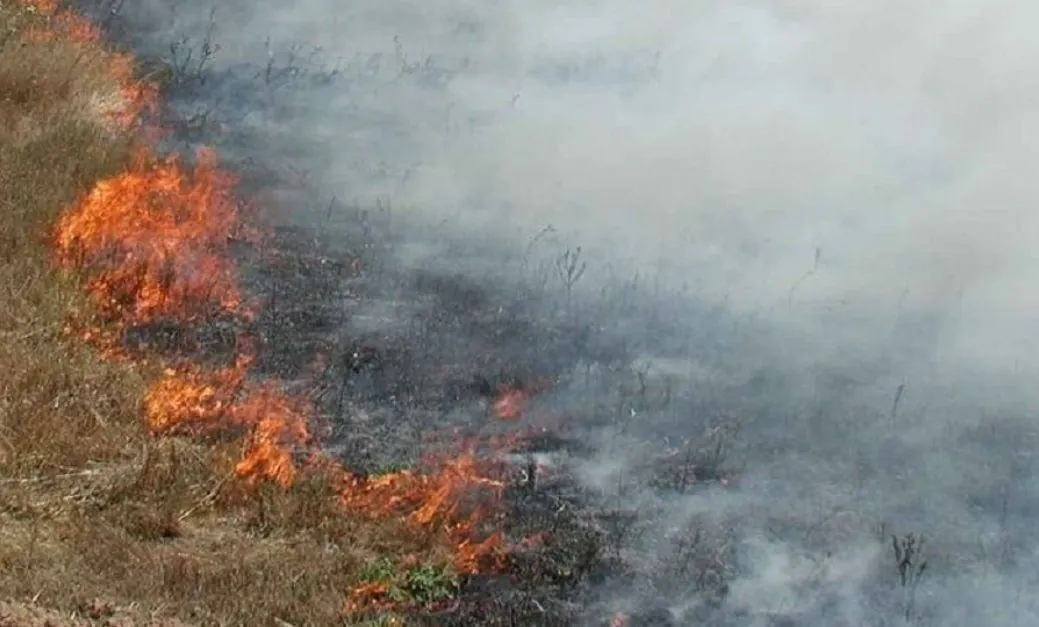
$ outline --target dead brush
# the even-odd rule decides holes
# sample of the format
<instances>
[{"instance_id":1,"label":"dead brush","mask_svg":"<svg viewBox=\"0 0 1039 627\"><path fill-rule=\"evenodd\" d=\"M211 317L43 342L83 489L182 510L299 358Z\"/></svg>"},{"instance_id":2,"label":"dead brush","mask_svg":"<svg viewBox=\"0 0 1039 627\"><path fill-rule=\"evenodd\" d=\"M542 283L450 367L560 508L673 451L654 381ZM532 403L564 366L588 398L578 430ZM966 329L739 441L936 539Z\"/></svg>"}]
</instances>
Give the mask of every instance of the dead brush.
<instances>
[{"instance_id":1,"label":"dead brush","mask_svg":"<svg viewBox=\"0 0 1039 627\"><path fill-rule=\"evenodd\" d=\"M913 621L917 589L928 568L928 561L923 556L924 538L913 533L909 533L900 537L894 534L890 537L899 586L903 592L903 615L906 621Z\"/></svg>"}]
</instances>

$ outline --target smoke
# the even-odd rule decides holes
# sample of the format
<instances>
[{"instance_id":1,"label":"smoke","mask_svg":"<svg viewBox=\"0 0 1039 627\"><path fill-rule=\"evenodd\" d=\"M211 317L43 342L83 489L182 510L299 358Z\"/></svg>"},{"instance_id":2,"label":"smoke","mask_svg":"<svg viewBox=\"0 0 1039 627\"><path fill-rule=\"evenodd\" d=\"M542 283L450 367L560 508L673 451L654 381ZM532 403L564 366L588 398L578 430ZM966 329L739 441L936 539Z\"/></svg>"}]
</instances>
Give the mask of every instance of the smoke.
<instances>
[{"instance_id":1,"label":"smoke","mask_svg":"<svg viewBox=\"0 0 1039 627\"><path fill-rule=\"evenodd\" d=\"M906 616L945 625L1035 625L1032 559L1039 539L1029 523L1039 503L1033 463L1032 379L1039 373L1035 327L1039 180L1030 170L1037 157L1039 43L1031 32L1039 7L1021 0L823 2L818 0L577 1L516 0L228 2L215 6L189 0L170 5L147 2L121 10L139 49L165 58L186 87L176 105L185 118L207 114L204 140L239 160L285 165L282 174L305 173L312 196L266 181L271 198L291 208L293 221L328 231L344 207L392 208L393 220L405 234L396 254L407 265L449 267L480 278L512 278L543 250L580 246L588 271L576 284L582 304L638 274L650 279L609 332L639 345L652 386L680 380L690 406L736 412L744 423L728 457L742 469L739 487L687 496L642 495L661 517L633 546L654 570L672 551L667 530L710 518L710 527L729 529L738 572L728 590L734 624L765 625L772 615L795 616L799 624L896 624ZM576 463L588 486L612 497L643 457L634 434L594 428L601 455ZM931 538L928 574L885 595L883 582L897 579L883 522L896 534L922 533ZM635 421L648 434L690 435L692 417ZM688 618L704 608L694 593L675 589L666 597L673 611ZM575 406L602 392L574 383L558 400ZM202 53L207 42L220 46L211 57Z\"/></svg>"},{"instance_id":2,"label":"smoke","mask_svg":"<svg viewBox=\"0 0 1039 627\"><path fill-rule=\"evenodd\" d=\"M564 4L543 2L343 3L314 1L290 7L254 3L221 7L213 16L219 50L210 69L231 70L295 50L295 64L314 59L347 76L326 90L281 90L250 123L262 125L272 151L297 147L300 164L326 192L370 206L376 198L390 199L406 213L487 236L531 237L548 224L598 258L653 270L741 313L756 312L810 326L835 307L843 322L860 317L889 324L897 313L927 312L943 330L943 348L962 360L1027 364L1035 348L1025 295L1033 279L1031 240L1038 226L1030 213L1029 66L1035 56L1026 24L1032 10L1017 2L936 6L915 1L840 8L817 2L758 3L668 2L649 8L614 2ZM208 31L209 12L179 5L175 12L198 42ZM234 108L235 93L226 93L220 103Z\"/></svg>"}]
</instances>

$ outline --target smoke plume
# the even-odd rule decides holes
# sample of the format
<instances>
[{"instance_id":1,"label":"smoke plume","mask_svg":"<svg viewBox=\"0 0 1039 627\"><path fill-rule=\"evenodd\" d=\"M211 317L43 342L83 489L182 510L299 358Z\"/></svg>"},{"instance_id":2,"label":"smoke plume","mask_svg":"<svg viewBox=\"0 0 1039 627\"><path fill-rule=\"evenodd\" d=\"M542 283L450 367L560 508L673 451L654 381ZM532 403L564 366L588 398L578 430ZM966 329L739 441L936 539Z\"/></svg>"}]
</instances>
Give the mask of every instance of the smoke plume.
<instances>
[{"instance_id":1,"label":"smoke plume","mask_svg":"<svg viewBox=\"0 0 1039 627\"><path fill-rule=\"evenodd\" d=\"M161 59L169 79L181 83L173 106L199 137L239 163L265 169L258 190L292 222L325 234L377 219L393 224L395 264L448 271L500 289L541 278L560 293L553 314L580 318L637 355L628 365L650 392L670 398L666 411L643 398L625 429L585 420L595 454L567 462L590 491L658 514L621 550L653 580L676 554L674 529L700 526L702 550L729 564L721 601L691 587L689 577L613 591L617 607L654 597L684 624L766 625L1039 624L1034 591L1039 487L1036 483L1033 379L1039 372L1035 334L1039 177L1035 179L1039 45L1032 31L1039 8L1022 0L824 2L820 0L674 1L482 0L230 1L133 2L108 20L144 55ZM652 444L728 430L720 415L733 415L740 426L725 434L725 466L739 471L737 484L685 494L625 490ZM576 374L546 402L578 419L609 394ZM907 535L925 536L923 575L918 558L899 571ZM374 320L397 316L388 296L365 312Z\"/></svg>"}]
</instances>

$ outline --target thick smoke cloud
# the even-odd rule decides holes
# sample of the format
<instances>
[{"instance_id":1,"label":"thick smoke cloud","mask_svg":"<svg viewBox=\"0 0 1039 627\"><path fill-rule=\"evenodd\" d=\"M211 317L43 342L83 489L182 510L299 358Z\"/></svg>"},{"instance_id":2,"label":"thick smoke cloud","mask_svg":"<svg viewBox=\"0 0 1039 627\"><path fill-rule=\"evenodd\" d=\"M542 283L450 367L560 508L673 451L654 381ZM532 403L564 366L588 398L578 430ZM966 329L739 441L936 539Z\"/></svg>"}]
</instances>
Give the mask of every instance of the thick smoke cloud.
<instances>
[{"instance_id":1,"label":"thick smoke cloud","mask_svg":"<svg viewBox=\"0 0 1039 627\"><path fill-rule=\"evenodd\" d=\"M173 62L209 38L221 47L205 67L210 80L178 104L182 112L215 111L206 141L217 140L226 155L289 164L325 196L363 207L391 205L402 226L474 243L450 258L435 238L414 237L399 253L413 262L454 264L475 273L484 259L475 242L532 250L550 241L584 246L589 292L639 271L663 291L642 296L689 335L655 341L692 347L691 357L646 358L659 377L683 378L695 402L748 415L735 452L746 468L739 488L684 497L642 496L665 513L638 549L650 563L667 555L666 530L703 516L735 528L741 573L729 590L741 624L765 625L770 612L798 616L799 624L897 624L906 600L882 596L878 571L890 567L890 547L874 541L878 523L933 536L931 575L916 592L917 615L942 625L1034 625L1035 534L1030 524L1038 499L1031 449L1038 431L1029 417L1038 367L1035 338L1039 179L1030 172L1038 156L1039 42L1032 32L1039 8L1022 0L824 2L820 0L597 2L529 0L359 1L307 0L291 3L240 0L211 7L199 1L123 7L143 47ZM609 492L640 457L624 437L605 429L595 435L604 453L579 469L588 484ZM324 227L326 205L293 198L296 221ZM690 612L696 600L677 591L668 600L675 612ZM578 403L591 391L574 388L565 402ZM634 336L649 333L636 322L622 328ZM687 340L711 326L703 345ZM725 311L721 324L703 312Z\"/></svg>"},{"instance_id":2,"label":"thick smoke cloud","mask_svg":"<svg viewBox=\"0 0 1039 627\"><path fill-rule=\"evenodd\" d=\"M276 151L295 144L304 152L299 168L318 172L325 191L363 202L390 197L402 210L483 233L531 237L548 223L603 257L661 271L742 312L762 312L811 324L835 309L843 319L886 320L906 311L939 314L947 357L1026 365L1035 349L1030 322L1033 242L1030 125L1035 125L1029 72L1038 52L1026 27L1035 10L1020 2L976 3L875 2L843 9L824 2L661 2L648 7L615 2L343 3L315 0L290 6L249 3L217 8L215 38L222 47L212 67L225 69L298 47L297 58L316 59L353 77L326 91L276 97L283 119L262 121ZM209 12L179 5L177 13L197 41L206 31Z\"/></svg>"}]
</instances>

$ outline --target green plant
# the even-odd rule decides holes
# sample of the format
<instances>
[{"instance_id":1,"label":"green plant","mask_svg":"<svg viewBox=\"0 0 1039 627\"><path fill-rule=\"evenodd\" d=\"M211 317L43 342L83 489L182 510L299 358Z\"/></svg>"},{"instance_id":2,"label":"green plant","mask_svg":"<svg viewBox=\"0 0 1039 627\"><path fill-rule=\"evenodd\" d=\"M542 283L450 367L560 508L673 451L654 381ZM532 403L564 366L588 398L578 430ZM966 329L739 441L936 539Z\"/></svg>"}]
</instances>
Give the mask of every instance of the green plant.
<instances>
[{"instance_id":1,"label":"green plant","mask_svg":"<svg viewBox=\"0 0 1039 627\"><path fill-rule=\"evenodd\" d=\"M366 583L390 583L394 581L397 573L397 568L393 561L384 557L367 562L363 567L359 576L360 581Z\"/></svg>"},{"instance_id":2,"label":"green plant","mask_svg":"<svg viewBox=\"0 0 1039 627\"><path fill-rule=\"evenodd\" d=\"M367 583L382 584L386 586L386 598L392 602L413 605L428 605L453 598L459 588L456 574L449 567L429 564L422 564L403 569L388 558L379 558L367 563L362 570L360 579Z\"/></svg>"},{"instance_id":3,"label":"green plant","mask_svg":"<svg viewBox=\"0 0 1039 627\"><path fill-rule=\"evenodd\" d=\"M402 586L414 603L424 605L446 600L455 596L458 586L456 575L448 568L428 565L421 565L408 570L404 575Z\"/></svg>"}]
</instances>

